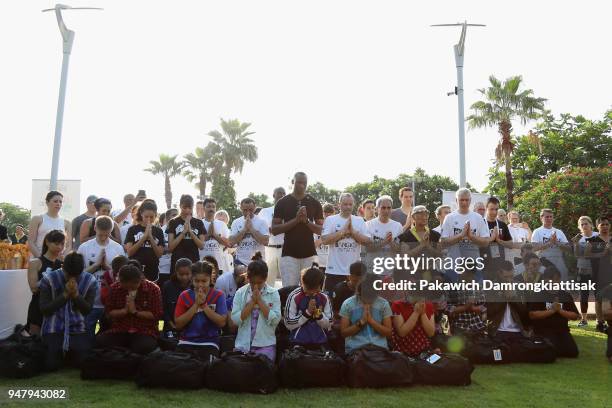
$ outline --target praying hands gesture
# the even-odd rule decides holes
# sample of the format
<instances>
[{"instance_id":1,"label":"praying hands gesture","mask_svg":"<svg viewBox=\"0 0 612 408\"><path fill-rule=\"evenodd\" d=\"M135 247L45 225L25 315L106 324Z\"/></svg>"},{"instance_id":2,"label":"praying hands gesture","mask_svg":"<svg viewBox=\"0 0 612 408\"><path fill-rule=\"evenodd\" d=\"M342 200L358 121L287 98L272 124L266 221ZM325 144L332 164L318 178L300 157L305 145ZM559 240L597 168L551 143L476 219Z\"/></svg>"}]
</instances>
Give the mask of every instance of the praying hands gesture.
<instances>
[{"instance_id":1,"label":"praying hands gesture","mask_svg":"<svg viewBox=\"0 0 612 408\"><path fill-rule=\"evenodd\" d=\"M67 299L75 299L78 295L78 289L76 281L74 278L71 278L67 281L66 285L64 295Z\"/></svg>"}]
</instances>

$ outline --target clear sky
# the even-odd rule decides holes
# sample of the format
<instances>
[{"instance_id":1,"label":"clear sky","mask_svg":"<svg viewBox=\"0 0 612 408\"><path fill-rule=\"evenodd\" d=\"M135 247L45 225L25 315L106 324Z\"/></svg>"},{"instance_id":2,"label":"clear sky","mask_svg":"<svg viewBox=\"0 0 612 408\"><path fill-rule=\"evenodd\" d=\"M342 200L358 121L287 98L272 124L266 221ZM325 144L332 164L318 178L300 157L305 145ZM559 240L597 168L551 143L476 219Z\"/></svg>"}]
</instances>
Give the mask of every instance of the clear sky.
<instances>
[{"instance_id":1,"label":"clear sky","mask_svg":"<svg viewBox=\"0 0 612 408\"><path fill-rule=\"evenodd\" d=\"M555 113L568 112L598 119L611 105L612 88L609 17L612 13L611 2L580 1L432 2L335 0L299 2L285 1L65 1L74 6L103 6L106 11L65 11L65 22L76 34L69 74L59 177L82 179L82 198L91 193L112 198L117 208L124 193L145 189L150 197L163 202L163 179L142 171L160 152L183 155L208 142L207 132L218 127L220 118L234 118L251 123L259 153L258 162L245 165L243 174L236 177L238 199L251 191L270 195L276 185L287 186L294 171L305 170L311 182L318 181L337 189L378 176L390 177L422 167L428 172L446 175L458 180L457 99L446 95L456 84L452 46L459 38L459 28L430 28L430 24L464 21L488 24L468 31L465 62L465 109L479 97L475 89L486 86L490 73L502 78L522 73L525 86L549 100L547 107ZM0 85L0 134L3 170L0 199L30 208L31 178L49 178L61 62L61 41L54 15L39 11L55 4L47 1L6 1L2 2ZM482 190L498 137L495 129L467 131L467 180ZM181 193L196 193L195 188L182 178L172 180L176 200Z\"/></svg>"}]
</instances>

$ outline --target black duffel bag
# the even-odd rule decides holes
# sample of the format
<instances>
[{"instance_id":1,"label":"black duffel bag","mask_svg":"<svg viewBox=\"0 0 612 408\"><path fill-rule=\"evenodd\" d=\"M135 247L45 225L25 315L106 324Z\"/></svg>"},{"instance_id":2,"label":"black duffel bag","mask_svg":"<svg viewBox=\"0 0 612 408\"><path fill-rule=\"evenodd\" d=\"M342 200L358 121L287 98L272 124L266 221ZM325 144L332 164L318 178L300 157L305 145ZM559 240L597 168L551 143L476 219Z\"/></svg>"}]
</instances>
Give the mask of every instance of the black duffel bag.
<instances>
[{"instance_id":1,"label":"black duffel bag","mask_svg":"<svg viewBox=\"0 0 612 408\"><path fill-rule=\"evenodd\" d=\"M318 350L308 350L300 346L296 346L284 352L279 363L279 375L282 386L293 388L318 387L336 387L344 385L346 373L346 365L345 361L332 351Z\"/></svg>"},{"instance_id":2,"label":"black duffel bag","mask_svg":"<svg viewBox=\"0 0 612 408\"><path fill-rule=\"evenodd\" d=\"M520 337L508 342L512 359L513 362L522 363L551 363L555 362L557 356L557 352L555 347L548 339L540 337Z\"/></svg>"},{"instance_id":3,"label":"black duffel bag","mask_svg":"<svg viewBox=\"0 0 612 408\"><path fill-rule=\"evenodd\" d=\"M93 349L90 354L83 359L81 365L81 379L90 380L107 379L126 380L130 380L135 378L140 363L141 363L143 356L123 347L113 347L104 349Z\"/></svg>"},{"instance_id":4,"label":"black duffel bag","mask_svg":"<svg viewBox=\"0 0 612 408\"><path fill-rule=\"evenodd\" d=\"M202 388L204 384L206 369L206 363L198 359L194 358L192 354L172 351L156 351L145 356L140 364L136 378L136 384L141 387L156 387L186 389L195 389Z\"/></svg>"},{"instance_id":5,"label":"black duffel bag","mask_svg":"<svg viewBox=\"0 0 612 408\"><path fill-rule=\"evenodd\" d=\"M235 340L236 336L234 335L223 335L219 337L219 354L221 354L233 351L235 346Z\"/></svg>"},{"instance_id":6,"label":"black duffel bag","mask_svg":"<svg viewBox=\"0 0 612 408\"><path fill-rule=\"evenodd\" d=\"M416 375L415 382L430 385L454 385L463 386L471 384L471 375L474 369L473 364L466 358L456 354L434 354L425 352L416 359Z\"/></svg>"},{"instance_id":7,"label":"black duffel bag","mask_svg":"<svg viewBox=\"0 0 612 408\"><path fill-rule=\"evenodd\" d=\"M42 341L41 337L36 335L24 336L25 327L21 325L17 325L14 330L14 333L6 339L0 341L0 377L15 378L29 378L41 373L44 369L44 365L46 357L46 346Z\"/></svg>"},{"instance_id":8,"label":"black duffel bag","mask_svg":"<svg viewBox=\"0 0 612 408\"><path fill-rule=\"evenodd\" d=\"M349 386L356 388L370 387L374 388L408 386L412 384L415 376L415 364L413 360L401 353L373 345L366 345L350 352L347 358L347 381Z\"/></svg>"},{"instance_id":9,"label":"black duffel bag","mask_svg":"<svg viewBox=\"0 0 612 408\"><path fill-rule=\"evenodd\" d=\"M278 381L276 377L276 371L273 362L265 356L259 355L252 353L245 354L240 352L233 352L229 353L225 353L219 358L213 359L209 365L206 374L206 387L221 391L238 393L239 392L245 392L267 394L275 392L278 387Z\"/></svg>"},{"instance_id":10,"label":"black duffel bag","mask_svg":"<svg viewBox=\"0 0 612 408\"><path fill-rule=\"evenodd\" d=\"M466 337L462 337L465 343L465 346L462 352L462 355L470 360L474 364L503 364L510 363L512 360L509 346L506 343L497 341L485 334L476 334Z\"/></svg>"}]
</instances>

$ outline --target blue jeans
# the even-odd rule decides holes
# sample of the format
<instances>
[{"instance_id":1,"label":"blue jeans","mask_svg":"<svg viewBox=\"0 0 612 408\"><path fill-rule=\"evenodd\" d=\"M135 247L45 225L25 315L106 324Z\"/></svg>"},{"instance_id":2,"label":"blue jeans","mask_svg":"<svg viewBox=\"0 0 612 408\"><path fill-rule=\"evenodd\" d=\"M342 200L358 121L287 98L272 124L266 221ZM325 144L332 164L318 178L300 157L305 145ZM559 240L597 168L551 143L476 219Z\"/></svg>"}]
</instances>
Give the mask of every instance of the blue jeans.
<instances>
[{"instance_id":1,"label":"blue jeans","mask_svg":"<svg viewBox=\"0 0 612 408\"><path fill-rule=\"evenodd\" d=\"M91 341L92 346L95 341L95 331L97 323L101 319L104 314L104 308L92 308L90 312L86 317L86 327L87 333Z\"/></svg>"},{"instance_id":2,"label":"blue jeans","mask_svg":"<svg viewBox=\"0 0 612 408\"><path fill-rule=\"evenodd\" d=\"M45 359L45 369L49 371L54 371L62 367L64 360L63 345L64 333L51 333L49 334L43 335L43 341L47 347L47 353ZM69 343L69 352L72 358L72 362L78 367L83 359L88 353L92 346L87 333L71 333Z\"/></svg>"}]
</instances>

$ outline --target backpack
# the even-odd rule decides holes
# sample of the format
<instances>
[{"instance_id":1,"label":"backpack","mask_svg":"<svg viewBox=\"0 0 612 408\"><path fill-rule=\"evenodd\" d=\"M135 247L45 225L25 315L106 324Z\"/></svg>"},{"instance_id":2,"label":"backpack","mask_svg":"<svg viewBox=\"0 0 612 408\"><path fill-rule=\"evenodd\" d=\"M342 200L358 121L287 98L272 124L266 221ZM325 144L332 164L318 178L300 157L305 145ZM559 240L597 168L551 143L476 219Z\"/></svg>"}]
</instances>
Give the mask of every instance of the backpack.
<instances>
[{"instance_id":1,"label":"backpack","mask_svg":"<svg viewBox=\"0 0 612 408\"><path fill-rule=\"evenodd\" d=\"M42 372L43 370L46 357L47 347L42 341L41 337L36 335L24 336L25 327L21 325L16 325L13 334L6 339L0 341L0 377L15 378L30 378Z\"/></svg>"},{"instance_id":2,"label":"backpack","mask_svg":"<svg viewBox=\"0 0 612 408\"><path fill-rule=\"evenodd\" d=\"M182 389L195 389L202 388L204 384L206 368L206 363L195 358L191 354L172 351L156 351L145 356L140 364L136 378L136 384L140 387L158 387Z\"/></svg>"},{"instance_id":3,"label":"backpack","mask_svg":"<svg viewBox=\"0 0 612 408\"><path fill-rule=\"evenodd\" d=\"M81 367L81 379L90 380L106 379L127 380L133 379L136 375L139 366L144 356L137 354L126 348L120 347L113 347L105 349L93 349L91 353L82 360Z\"/></svg>"},{"instance_id":4,"label":"backpack","mask_svg":"<svg viewBox=\"0 0 612 408\"><path fill-rule=\"evenodd\" d=\"M470 360L474 364L501 364L510 363L512 359L511 357L510 348L507 344L495 340L484 334L474 334L467 337L462 337L465 342L465 346L462 352L462 355Z\"/></svg>"},{"instance_id":5,"label":"backpack","mask_svg":"<svg viewBox=\"0 0 612 408\"><path fill-rule=\"evenodd\" d=\"M433 354L425 352L421 354L416 360L416 381L423 384L434 385L460 385L462 386L471 384L471 374L474 369L473 364L466 358L456 354L437 354L440 358L431 364L428 360Z\"/></svg>"},{"instance_id":6,"label":"backpack","mask_svg":"<svg viewBox=\"0 0 612 408\"><path fill-rule=\"evenodd\" d=\"M396 351L389 351L388 349L369 344L352 351L347 357L348 377L348 385L353 388L370 387L374 388L408 386L412 384L415 376L415 365L413 360L401 353Z\"/></svg>"},{"instance_id":7,"label":"backpack","mask_svg":"<svg viewBox=\"0 0 612 408\"><path fill-rule=\"evenodd\" d=\"M275 368L273 362L265 356L250 353L232 352L223 354L220 358L213 359L209 365L206 375L206 384L208 388L228 392L245 392L267 394L275 392L278 387Z\"/></svg>"},{"instance_id":8,"label":"backpack","mask_svg":"<svg viewBox=\"0 0 612 408\"><path fill-rule=\"evenodd\" d=\"M320 350L308 350L300 346L296 346L284 352L279 363L279 374L282 385L289 388L322 387L336 387L344 385L346 373L346 365L345 361L332 351Z\"/></svg>"},{"instance_id":9,"label":"backpack","mask_svg":"<svg viewBox=\"0 0 612 408\"><path fill-rule=\"evenodd\" d=\"M554 346L548 339L541 337L534 337L530 338L526 337L521 337L508 343L512 359L513 362L524 363L552 363L556 360L557 354L556 348Z\"/></svg>"}]
</instances>

